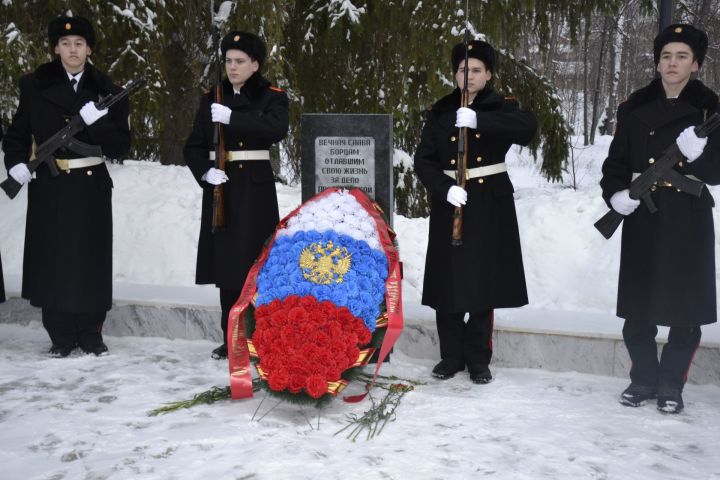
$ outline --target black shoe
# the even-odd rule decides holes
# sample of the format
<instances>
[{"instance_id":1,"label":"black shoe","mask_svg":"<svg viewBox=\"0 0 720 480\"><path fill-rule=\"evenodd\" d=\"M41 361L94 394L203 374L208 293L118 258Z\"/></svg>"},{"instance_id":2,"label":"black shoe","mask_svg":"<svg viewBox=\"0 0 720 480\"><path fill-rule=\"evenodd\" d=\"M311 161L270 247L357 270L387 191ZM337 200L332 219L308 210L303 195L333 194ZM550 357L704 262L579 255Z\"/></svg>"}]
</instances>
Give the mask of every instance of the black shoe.
<instances>
[{"instance_id":1,"label":"black shoe","mask_svg":"<svg viewBox=\"0 0 720 480\"><path fill-rule=\"evenodd\" d=\"M483 366L479 368L470 368L470 378L473 383L478 384L487 384L491 382L493 378L491 372L487 366Z\"/></svg>"},{"instance_id":2,"label":"black shoe","mask_svg":"<svg viewBox=\"0 0 720 480\"><path fill-rule=\"evenodd\" d=\"M63 358L69 356L72 351L76 348L76 345L67 345L59 346L61 345L52 344L52 345L48 352L49 355L56 358Z\"/></svg>"},{"instance_id":3,"label":"black shoe","mask_svg":"<svg viewBox=\"0 0 720 480\"><path fill-rule=\"evenodd\" d=\"M645 404L648 400L657 398L657 390L655 387L639 385L630 383L632 384L624 390L619 399L619 402L623 405L633 407L639 407Z\"/></svg>"},{"instance_id":4,"label":"black shoe","mask_svg":"<svg viewBox=\"0 0 720 480\"><path fill-rule=\"evenodd\" d=\"M82 347L83 351L88 354L93 354L96 356L101 356L107 354L109 350L102 340L97 343L89 347Z\"/></svg>"},{"instance_id":5,"label":"black shoe","mask_svg":"<svg viewBox=\"0 0 720 480\"><path fill-rule=\"evenodd\" d=\"M210 357L216 360L223 360L228 358L228 352L227 345L223 344L213 350Z\"/></svg>"},{"instance_id":6,"label":"black shoe","mask_svg":"<svg viewBox=\"0 0 720 480\"><path fill-rule=\"evenodd\" d=\"M459 366L451 361L447 360L442 360L433 368L432 373L432 377L439 379L444 380L452 378L456 373L464 370L464 366Z\"/></svg>"},{"instance_id":7,"label":"black shoe","mask_svg":"<svg viewBox=\"0 0 720 480\"><path fill-rule=\"evenodd\" d=\"M670 389L668 390L662 389L658 392L657 401L657 408L661 413L675 414L679 413L684 409L684 404L680 390L676 389Z\"/></svg>"},{"instance_id":8,"label":"black shoe","mask_svg":"<svg viewBox=\"0 0 720 480\"><path fill-rule=\"evenodd\" d=\"M93 354L96 356L100 356L108 352L108 347L104 344L101 333L93 333L91 334L81 334L79 341L79 344L82 350L87 354Z\"/></svg>"}]
</instances>

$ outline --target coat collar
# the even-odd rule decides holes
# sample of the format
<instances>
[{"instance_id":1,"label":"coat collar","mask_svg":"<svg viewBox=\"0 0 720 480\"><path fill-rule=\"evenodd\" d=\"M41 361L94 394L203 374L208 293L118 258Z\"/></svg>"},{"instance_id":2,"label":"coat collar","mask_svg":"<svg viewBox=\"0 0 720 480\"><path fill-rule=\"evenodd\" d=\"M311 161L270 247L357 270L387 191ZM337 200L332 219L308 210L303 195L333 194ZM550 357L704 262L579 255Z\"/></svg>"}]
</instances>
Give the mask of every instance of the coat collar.
<instances>
[{"instance_id":1,"label":"coat collar","mask_svg":"<svg viewBox=\"0 0 720 480\"><path fill-rule=\"evenodd\" d=\"M718 105L718 96L700 81L695 79L691 79L681 92L678 98L699 110L706 109L714 111ZM643 88L634 92L626 102L628 107L632 110L653 101L665 99L665 93L660 79L655 79L649 84Z\"/></svg>"},{"instance_id":2,"label":"coat collar","mask_svg":"<svg viewBox=\"0 0 720 480\"><path fill-rule=\"evenodd\" d=\"M271 84L269 81L256 72L245 83L241 89L241 94L236 96L232 85L227 78L222 80L223 98L223 103L231 107L236 106L242 106L250 104L252 100L258 98ZM215 95L214 90L210 92L210 96L214 101Z\"/></svg>"},{"instance_id":3,"label":"coat collar","mask_svg":"<svg viewBox=\"0 0 720 480\"><path fill-rule=\"evenodd\" d=\"M101 73L90 64L86 63L77 94L73 92L69 84L67 75L58 58L37 68L34 75L35 89L48 101L58 105L68 112L77 112L84 103L97 100L99 95L106 95L112 93L112 82L109 77Z\"/></svg>"},{"instance_id":4,"label":"coat collar","mask_svg":"<svg viewBox=\"0 0 720 480\"><path fill-rule=\"evenodd\" d=\"M668 123L675 121L703 110L715 111L718 105L718 98L716 94L706 87L698 80L690 80L680 94L676 103L670 108L666 101L665 92L660 79L655 79L645 87L633 93L627 101L625 106L632 112L652 130Z\"/></svg>"},{"instance_id":5,"label":"coat collar","mask_svg":"<svg viewBox=\"0 0 720 480\"><path fill-rule=\"evenodd\" d=\"M491 87L488 86L477 94L471 106L477 110L491 110L496 108L503 103L503 97ZM455 112L460 104L461 96L460 88L456 88L452 93L444 97L431 107L432 111L441 114L451 110Z\"/></svg>"},{"instance_id":6,"label":"coat collar","mask_svg":"<svg viewBox=\"0 0 720 480\"><path fill-rule=\"evenodd\" d=\"M59 59L50 62L46 63L37 68L35 72L35 82L37 90L45 90L59 84L64 85L67 83L67 75ZM86 63L83 75L81 81L82 88L91 90L94 93L108 94L111 90L108 83L112 83L102 75L95 68L92 64Z\"/></svg>"}]
</instances>

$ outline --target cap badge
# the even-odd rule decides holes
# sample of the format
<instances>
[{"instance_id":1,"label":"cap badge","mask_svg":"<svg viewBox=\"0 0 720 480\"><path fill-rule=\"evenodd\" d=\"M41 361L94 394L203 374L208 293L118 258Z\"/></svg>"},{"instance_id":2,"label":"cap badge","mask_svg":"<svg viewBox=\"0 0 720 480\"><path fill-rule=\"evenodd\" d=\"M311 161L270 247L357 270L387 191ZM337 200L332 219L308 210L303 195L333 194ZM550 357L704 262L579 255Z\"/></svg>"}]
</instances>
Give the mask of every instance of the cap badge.
<instances>
[{"instance_id":1,"label":"cap badge","mask_svg":"<svg viewBox=\"0 0 720 480\"><path fill-rule=\"evenodd\" d=\"M70 30L72 29L72 25L70 23L66 23L64 27L66 30Z\"/></svg>"},{"instance_id":2,"label":"cap badge","mask_svg":"<svg viewBox=\"0 0 720 480\"><path fill-rule=\"evenodd\" d=\"M674 30L675 33L681 33L683 29L681 28L683 27L676 27Z\"/></svg>"},{"instance_id":3,"label":"cap badge","mask_svg":"<svg viewBox=\"0 0 720 480\"><path fill-rule=\"evenodd\" d=\"M233 39L236 42L240 40L240 35L235 35Z\"/></svg>"}]
</instances>

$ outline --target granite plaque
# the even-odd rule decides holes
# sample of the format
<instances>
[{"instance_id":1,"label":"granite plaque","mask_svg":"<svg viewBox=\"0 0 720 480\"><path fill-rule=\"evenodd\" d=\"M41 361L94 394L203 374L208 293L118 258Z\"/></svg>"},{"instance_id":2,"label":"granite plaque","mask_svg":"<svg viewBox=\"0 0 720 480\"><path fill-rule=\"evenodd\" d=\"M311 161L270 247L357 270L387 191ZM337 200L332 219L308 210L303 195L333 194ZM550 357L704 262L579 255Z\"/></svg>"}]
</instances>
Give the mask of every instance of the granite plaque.
<instances>
[{"instance_id":1,"label":"granite plaque","mask_svg":"<svg viewBox=\"0 0 720 480\"><path fill-rule=\"evenodd\" d=\"M392 164L393 147L392 142L392 116L381 114L303 114L301 118L301 152L302 202L330 187L359 188L378 203L383 210L391 227L394 202L393 197Z\"/></svg>"}]
</instances>

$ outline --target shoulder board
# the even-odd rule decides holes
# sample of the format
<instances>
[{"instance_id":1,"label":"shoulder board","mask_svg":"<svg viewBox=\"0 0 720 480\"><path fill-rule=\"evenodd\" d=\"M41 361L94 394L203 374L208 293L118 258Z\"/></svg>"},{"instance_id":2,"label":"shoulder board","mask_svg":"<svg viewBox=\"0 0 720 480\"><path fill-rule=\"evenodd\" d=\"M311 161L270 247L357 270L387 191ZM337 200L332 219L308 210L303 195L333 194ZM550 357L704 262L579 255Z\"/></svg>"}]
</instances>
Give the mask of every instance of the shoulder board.
<instances>
[{"instance_id":1,"label":"shoulder board","mask_svg":"<svg viewBox=\"0 0 720 480\"><path fill-rule=\"evenodd\" d=\"M203 90L203 94L205 95L209 95L213 90L209 88L207 88Z\"/></svg>"},{"instance_id":2,"label":"shoulder board","mask_svg":"<svg viewBox=\"0 0 720 480\"><path fill-rule=\"evenodd\" d=\"M272 86L270 86L269 89L274 91L284 93L284 90L278 87Z\"/></svg>"},{"instance_id":3,"label":"shoulder board","mask_svg":"<svg viewBox=\"0 0 720 480\"><path fill-rule=\"evenodd\" d=\"M517 101L516 97L512 96L505 96L504 99L506 101L516 102Z\"/></svg>"}]
</instances>

